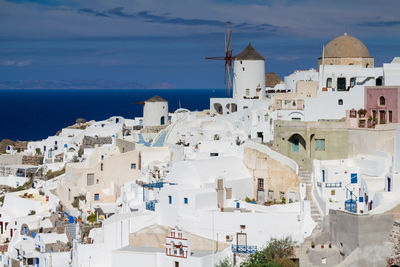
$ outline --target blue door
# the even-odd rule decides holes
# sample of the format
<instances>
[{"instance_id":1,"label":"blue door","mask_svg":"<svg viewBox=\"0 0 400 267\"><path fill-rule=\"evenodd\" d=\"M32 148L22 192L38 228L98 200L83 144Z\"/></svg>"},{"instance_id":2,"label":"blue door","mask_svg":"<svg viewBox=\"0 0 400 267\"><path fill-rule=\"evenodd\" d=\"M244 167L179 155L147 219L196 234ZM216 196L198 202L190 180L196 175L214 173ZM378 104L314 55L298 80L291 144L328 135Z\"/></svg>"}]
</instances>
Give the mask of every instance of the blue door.
<instances>
[{"instance_id":1,"label":"blue door","mask_svg":"<svg viewBox=\"0 0 400 267\"><path fill-rule=\"evenodd\" d=\"M322 170L322 181L325 182L325 170Z\"/></svg>"},{"instance_id":2,"label":"blue door","mask_svg":"<svg viewBox=\"0 0 400 267\"><path fill-rule=\"evenodd\" d=\"M357 183L357 173L351 173L351 181L352 185L353 183Z\"/></svg>"}]
</instances>

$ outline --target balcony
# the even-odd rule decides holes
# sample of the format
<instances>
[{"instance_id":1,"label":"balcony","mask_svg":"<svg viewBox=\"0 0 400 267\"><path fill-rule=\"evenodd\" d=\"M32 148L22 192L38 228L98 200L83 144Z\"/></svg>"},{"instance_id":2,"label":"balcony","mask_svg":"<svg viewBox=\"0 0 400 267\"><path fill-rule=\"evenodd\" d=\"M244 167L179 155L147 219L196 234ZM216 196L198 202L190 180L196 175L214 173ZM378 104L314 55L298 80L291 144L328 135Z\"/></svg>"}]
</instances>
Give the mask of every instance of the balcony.
<instances>
[{"instance_id":1,"label":"balcony","mask_svg":"<svg viewBox=\"0 0 400 267\"><path fill-rule=\"evenodd\" d=\"M232 252L236 253L240 253L249 254L256 253L257 251L257 246L243 245L232 245Z\"/></svg>"}]
</instances>

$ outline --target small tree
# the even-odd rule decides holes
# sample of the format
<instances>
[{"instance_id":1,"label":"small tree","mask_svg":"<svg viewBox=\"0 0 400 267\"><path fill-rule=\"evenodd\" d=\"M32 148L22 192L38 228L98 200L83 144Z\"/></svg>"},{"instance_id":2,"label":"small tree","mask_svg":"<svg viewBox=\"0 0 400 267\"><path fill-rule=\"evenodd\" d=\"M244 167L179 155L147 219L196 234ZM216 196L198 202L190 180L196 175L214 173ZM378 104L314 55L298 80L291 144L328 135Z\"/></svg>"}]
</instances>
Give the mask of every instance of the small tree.
<instances>
[{"instance_id":1,"label":"small tree","mask_svg":"<svg viewBox=\"0 0 400 267\"><path fill-rule=\"evenodd\" d=\"M294 267L297 265L290 259L294 257L294 247L297 243L290 237L286 237L281 239L272 239L268 242L266 247L254 254L251 254L247 260L241 263L240 267L251 267L255 266L266 267Z\"/></svg>"},{"instance_id":2,"label":"small tree","mask_svg":"<svg viewBox=\"0 0 400 267\"><path fill-rule=\"evenodd\" d=\"M41 155L41 152L40 148L36 148L35 151L36 155Z\"/></svg>"}]
</instances>

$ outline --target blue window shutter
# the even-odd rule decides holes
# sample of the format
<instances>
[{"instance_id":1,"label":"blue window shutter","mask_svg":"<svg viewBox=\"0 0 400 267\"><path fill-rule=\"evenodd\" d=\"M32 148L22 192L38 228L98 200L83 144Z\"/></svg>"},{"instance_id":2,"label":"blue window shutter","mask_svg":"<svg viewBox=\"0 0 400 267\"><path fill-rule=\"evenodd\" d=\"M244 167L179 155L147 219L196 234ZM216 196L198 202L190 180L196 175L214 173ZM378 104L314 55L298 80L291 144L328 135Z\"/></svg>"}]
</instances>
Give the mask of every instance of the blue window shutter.
<instances>
[{"instance_id":1,"label":"blue window shutter","mask_svg":"<svg viewBox=\"0 0 400 267\"><path fill-rule=\"evenodd\" d=\"M352 185L353 183L357 183L357 173L351 173L351 181Z\"/></svg>"}]
</instances>

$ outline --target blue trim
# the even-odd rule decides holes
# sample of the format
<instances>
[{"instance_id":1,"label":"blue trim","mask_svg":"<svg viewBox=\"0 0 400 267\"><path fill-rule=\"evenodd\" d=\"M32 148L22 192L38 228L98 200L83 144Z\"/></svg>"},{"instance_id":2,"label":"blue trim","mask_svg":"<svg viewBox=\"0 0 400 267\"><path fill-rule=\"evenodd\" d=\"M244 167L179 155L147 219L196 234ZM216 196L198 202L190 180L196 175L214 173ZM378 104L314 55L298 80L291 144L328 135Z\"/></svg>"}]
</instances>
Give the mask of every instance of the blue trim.
<instances>
[{"instance_id":1,"label":"blue trim","mask_svg":"<svg viewBox=\"0 0 400 267\"><path fill-rule=\"evenodd\" d=\"M237 253L241 253L250 254L255 253L259 250L257 250L257 246L253 246L247 245L248 246L242 245L233 245L232 243L232 248L231 246L232 252Z\"/></svg>"}]
</instances>

